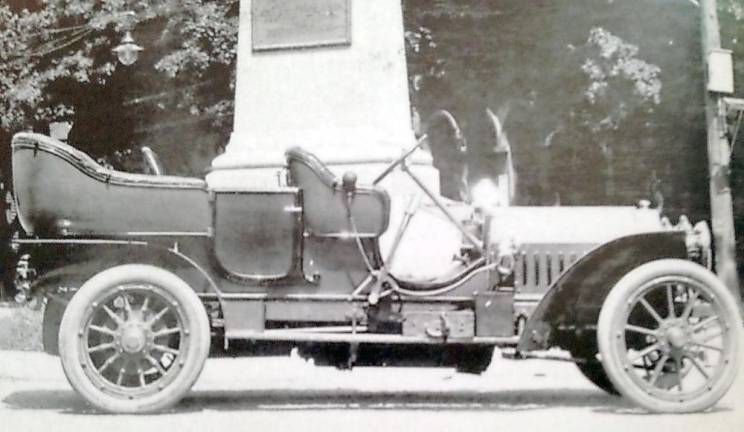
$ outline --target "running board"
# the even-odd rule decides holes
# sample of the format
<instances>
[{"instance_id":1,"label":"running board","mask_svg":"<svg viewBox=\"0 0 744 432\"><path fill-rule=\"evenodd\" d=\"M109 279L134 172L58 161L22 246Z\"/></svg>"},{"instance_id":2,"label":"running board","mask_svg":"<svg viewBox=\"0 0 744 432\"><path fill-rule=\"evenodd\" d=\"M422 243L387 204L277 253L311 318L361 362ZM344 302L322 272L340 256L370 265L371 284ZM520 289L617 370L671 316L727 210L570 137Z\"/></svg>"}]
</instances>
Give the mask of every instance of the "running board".
<instances>
[{"instance_id":1,"label":"running board","mask_svg":"<svg viewBox=\"0 0 744 432\"><path fill-rule=\"evenodd\" d=\"M261 332L236 330L226 332L225 340L281 341L332 343L415 344L437 345L446 344L455 344L478 345L516 346L519 340L518 336L499 337L446 338L448 339L396 335L392 334L366 333L335 333L287 330L266 330Z\"/></svg>"}]
</instances>

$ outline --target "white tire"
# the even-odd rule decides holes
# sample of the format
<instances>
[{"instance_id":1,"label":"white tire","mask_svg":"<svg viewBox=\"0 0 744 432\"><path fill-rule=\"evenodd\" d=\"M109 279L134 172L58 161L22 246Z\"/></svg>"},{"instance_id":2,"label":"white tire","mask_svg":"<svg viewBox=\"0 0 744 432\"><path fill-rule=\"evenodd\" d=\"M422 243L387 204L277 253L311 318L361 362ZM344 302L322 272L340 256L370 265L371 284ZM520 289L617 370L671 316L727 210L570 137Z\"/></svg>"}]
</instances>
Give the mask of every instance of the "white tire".
<instances>
[{"instance_id":1,"label":"white tire","mask_svg":"<svg viewBox=\"0 0 744 432\"><path fill-rule=\"evenodd\" d=\"M210 348L210 331L208 319L202 303L193 290L181 279L172 273L154 266L133 264L114 267L101 272L86 282L72 298L64 314L60 327L59 350L64 372L72 387L91 404L101 410L116 413L146 413L164 410L178 402L190 389L200 374Z\"/></svg>"},{"instance_id":2,"label":"white tire","mask_svg":"<svg viewBox=\"0 0 744 432\"><path fill-rule=\"evenodd\" d=\"M598 321L597 340L603 366L614 387L625 397L652 412L688 413L707 409L719 401L732 385L738 369L741 337L741 319L736 299L714 274L701 266L688 261L676 259L663 259L642 265L628 273L614 286L603 304Z\"/></svg>"}]
</instances>

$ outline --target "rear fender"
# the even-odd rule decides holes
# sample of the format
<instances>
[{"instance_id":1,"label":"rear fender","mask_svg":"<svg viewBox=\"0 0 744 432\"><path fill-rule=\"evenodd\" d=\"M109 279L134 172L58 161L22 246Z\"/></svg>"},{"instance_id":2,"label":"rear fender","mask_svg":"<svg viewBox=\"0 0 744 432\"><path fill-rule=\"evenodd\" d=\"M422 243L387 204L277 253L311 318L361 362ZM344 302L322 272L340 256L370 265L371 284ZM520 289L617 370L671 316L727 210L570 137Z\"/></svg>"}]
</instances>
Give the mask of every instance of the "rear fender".
<instances>
[{"instance_id":1,"label":"rear fender","mask_svg":"<svg viewBox=\"0 0 744 432\"><path fill-rule=\"evenodd\" d=\"M633 269L648 262L665 258L687 258L687 250L685 242L685 232L679 231L660 232L639 234L620 238L599 246L576 262L553 283L539 303L527 322L518 345L518 352L542 350L555 346L568 349L567 342L571 338L563 340L557 330L567 330L576 332L596 325L602 303L612 288L623 276Z\"/></svg>"},{"instance_id":2,"label":"rear fender","mask_svg":"<svg viewBox=\"0 0 744 432\"><path fill-rule=\"evenodd\" d=\"M66 245L60 250L60 246L45 247L44 256L57 249L55 256L64 251L65 261L73 263L49 267L49 263L37 263L42 266L41 276L32 284L31 291L35 295L47 297L43 321L42 338L44 349L48 354L58 355L57 347L59 326L67 304L79 287L96 274L109 268L124 264L149 264L172 272L182 278L197 292L216 291L217 287L211 277L192 260L178 251L154 245L140 244L114 245Z\"/></svg>"},{"instance_id":3,"label":"rear fender","mask_svg":"<svg viewBox=\"0 0 744 432\"><path fill-rule=\"evenodd\" d=\"M96 244L74 243L59 244L39 244L36 248L29 250L31 254L31 266L35 268L40 276L33 282L32 291L50 292L58 287L78 287L98 272L117 265L137 263L151 265L169 270L183 279L197 292L212 291L217 289L210 275L193 259L182 253L178 249L154 243L138 242L118 242Z\"/></svg>"}]
</instances>

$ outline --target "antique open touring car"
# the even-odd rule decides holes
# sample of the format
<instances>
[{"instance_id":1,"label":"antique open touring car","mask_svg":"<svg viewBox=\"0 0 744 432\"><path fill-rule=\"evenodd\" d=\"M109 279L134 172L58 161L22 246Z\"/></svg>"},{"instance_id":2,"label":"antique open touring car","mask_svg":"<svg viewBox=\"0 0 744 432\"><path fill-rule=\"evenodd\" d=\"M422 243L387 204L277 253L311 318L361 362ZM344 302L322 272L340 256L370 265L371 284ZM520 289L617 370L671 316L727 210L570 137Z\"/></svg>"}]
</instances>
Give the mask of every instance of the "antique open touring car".
<instances>
[{"instance_id":1,"label":"antique open touring car","mask_svg":"<svg viewBox=\"0 0 744 432\"><path fill-rule=\"evenodd\" d=\"M710 245L703 226L663 227L618 237L580 253L554 251L548 256L503 239L499 230L522 221L493 218L498 211L447 202L425 186L406 163L407 151L369 185L358 184L352 172L337 176L313 155L297 147L286 152L286 178L269 189L214 189L200 179L124 173L107 169L72 147L42 135L22 132L13 138L14 186L20 220L27 235L17 241L26 255L19 265L18 282L26 299L45 298L44 341L46 350L60 355L65 374L73 388L95 407L112 412L140 413L162 410L176 403L194 384L210 351L254 355L288 354L294 349L317 364L344 367L372 365L439 365L477 374L488 367L496 346L519 360L557 347L568 353L587 377L607 392L618 393L652 412L691 412L709 408L727 392L737 372L741 322L736 299L708 268ZM421 187L426 204L440 212L462 237L448 269L434 277L411 278L394 272L396 253L421 200L411 200L397 226L390 225L391 197L379 184L389 173L402 171ZM548 280L531 306L525 306L524 290L539 280ZM384 233L393 239L384 254L379 241ZM432 244L437 247L437 232L432 232Z\"/></svg>"}]
</instances>

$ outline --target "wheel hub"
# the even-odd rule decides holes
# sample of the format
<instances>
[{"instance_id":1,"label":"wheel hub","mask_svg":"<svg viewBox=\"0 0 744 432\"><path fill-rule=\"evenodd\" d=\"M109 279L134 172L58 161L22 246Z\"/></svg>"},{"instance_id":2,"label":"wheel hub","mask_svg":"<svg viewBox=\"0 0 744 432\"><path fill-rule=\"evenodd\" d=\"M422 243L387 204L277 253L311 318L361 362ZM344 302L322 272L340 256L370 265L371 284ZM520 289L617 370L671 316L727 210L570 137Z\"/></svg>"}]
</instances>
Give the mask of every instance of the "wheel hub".
<instances>
[{"instance_id":1,"label":"wheel hub","mask_svg":"<svg viewBox=\"0 0 744 432\"><path fill-rule=\"evenodd\" d=\"M121 348L126 352L132 354L141 352L145 347L147 343L147 336L144 328L139 325L129 325L123 329L121 333L120 344Z\"/></svg>"},{"instance_id":2,"label":"wheel hub","mask_svg":"<svg viewBox=\"0 0 744 432\"><path fill-rule=\"evenodd\" d=\"M677 350L685 348L690 343L691 339L688 326L683 321L677 320L669 320L661 324L660 339L662 346Z\"/></svg>"},{"instance_id":3,"label":"wheel hub","mask_svg":"<svg viewBox=\"0 0 744 432\"><path fill-rule=\"evenodd\" d=\"M666 337L671 347L678 349L683 347L687 345L689 341L689 337L684 329L678 326L674 326L666 332Z\"/></svg>"}]
</instances>

